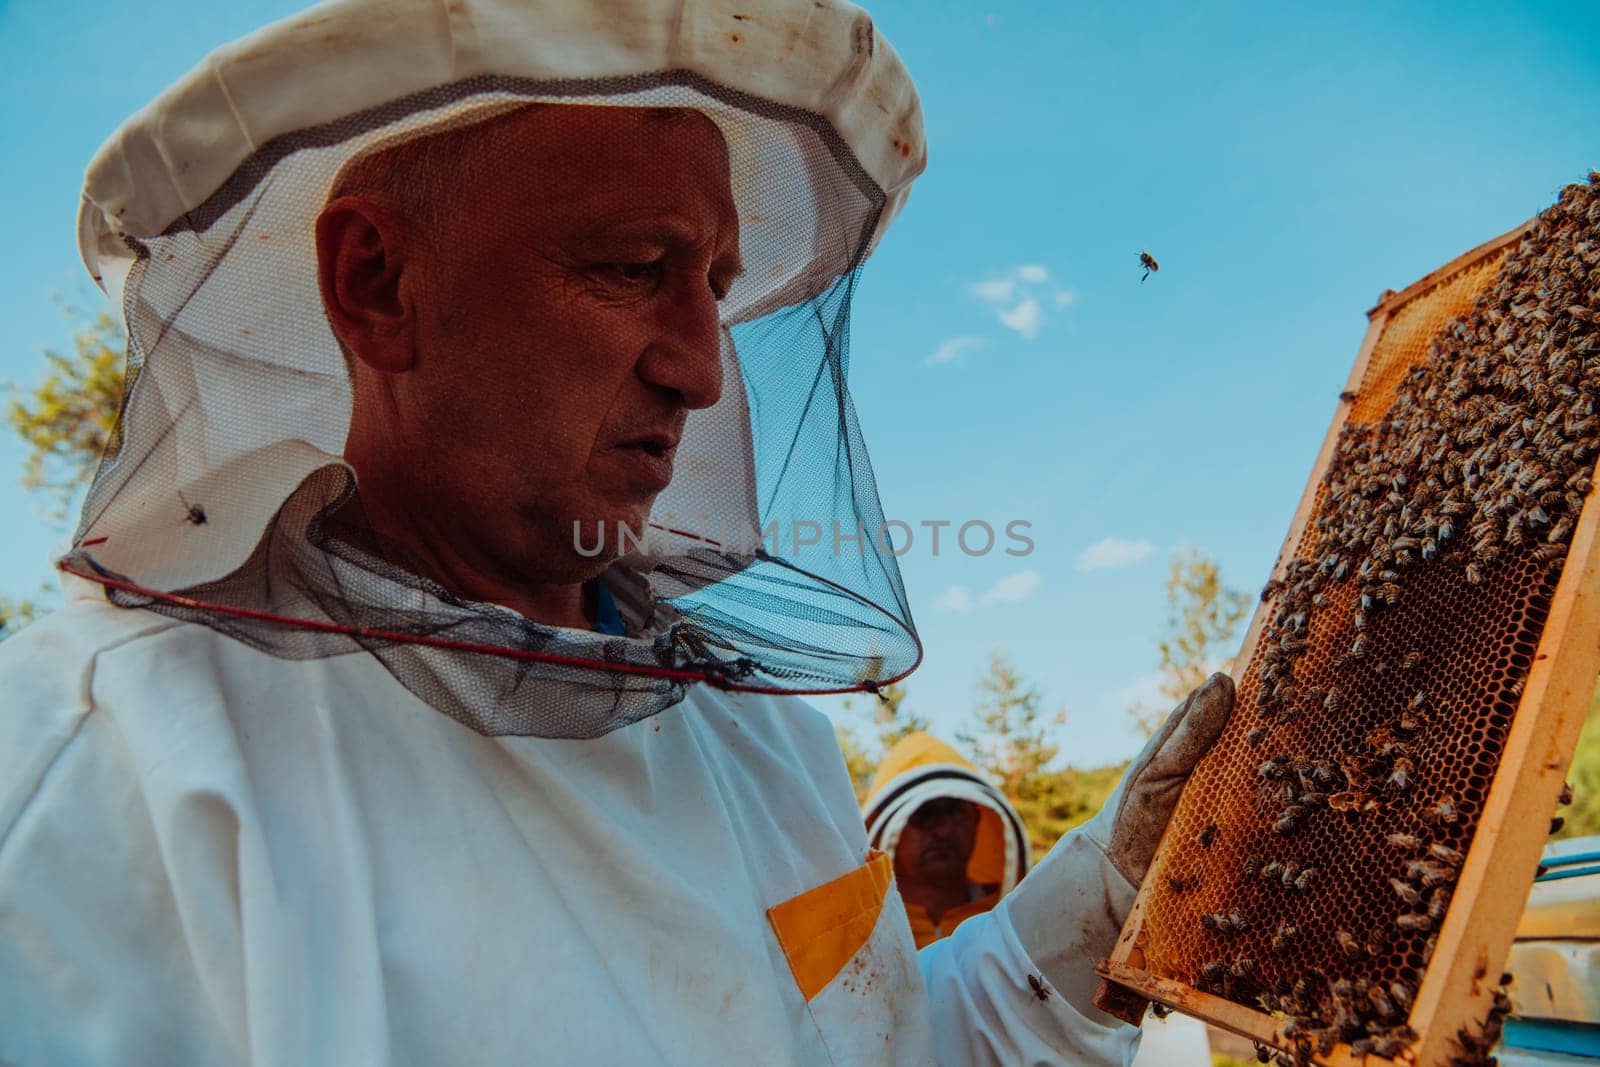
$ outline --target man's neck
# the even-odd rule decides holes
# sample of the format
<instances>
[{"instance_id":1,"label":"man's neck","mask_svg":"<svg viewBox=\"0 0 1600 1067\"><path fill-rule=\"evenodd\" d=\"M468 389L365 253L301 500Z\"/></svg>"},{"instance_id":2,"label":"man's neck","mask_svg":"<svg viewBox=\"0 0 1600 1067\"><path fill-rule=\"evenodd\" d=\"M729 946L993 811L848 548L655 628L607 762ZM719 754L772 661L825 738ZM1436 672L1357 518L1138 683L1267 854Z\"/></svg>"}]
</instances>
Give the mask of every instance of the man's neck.
<instances>
[{"instance_id":1,"label":"man's neck","mask_svg":"<svg viewBox=\"0 0 1600 1067\"><path fill-rule=\"evenodd\" d=\"M540 584L499 582L489 578L449 549L448 544L440 548L431 545L428 538L409 536L411 529L403 520L387 514L380 504L356 495L329 520L329 532L357 548L416 575L431 580L464 599L506 607L531 620L547 626L589 629L595 620L594 593L581 583Z\"/></svg>"}]
</instances>

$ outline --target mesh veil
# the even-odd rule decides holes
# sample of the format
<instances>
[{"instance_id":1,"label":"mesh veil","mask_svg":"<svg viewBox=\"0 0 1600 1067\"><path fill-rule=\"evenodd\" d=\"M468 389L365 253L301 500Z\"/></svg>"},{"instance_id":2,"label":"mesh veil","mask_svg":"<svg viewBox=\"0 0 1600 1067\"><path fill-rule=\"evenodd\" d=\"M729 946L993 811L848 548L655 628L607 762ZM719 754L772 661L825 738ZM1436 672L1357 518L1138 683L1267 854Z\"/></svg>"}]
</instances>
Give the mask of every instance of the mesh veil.
<instances>
[{"instance_id":1,"label":"mesh veil","mask_svg":"<svg viewBox=\"0 0 1600 1067\"><path fill-rule=\"evenodd\" d=\"M594 738L674 705L692 683L783 694L866 690L910 672L921 654L847 383L850 311L861 266L881 226L886 197L830 123L811 111L770 103L688 72L603 79L541 79L478 74L270 139L254 149L223 185L156 235L124 238L133 256L120 292L129 335L128 390L113 443L93 482L64 568L104 584L113 602L189 619L285 660L369 653L426 703L483 734ZM655 500L647 535L601 575L628 625L626 637L540 625L508 609L462 598L383 552L340 537L330 519L357 488L343 454L353 400L344 356L323 311L315 273L314 222L341 167L379 146L533 103L694 109L715 121L727 144L745 270L720 303L723 390L715 405L688 413L671 483Z\"/></svg>"}]
</instances>

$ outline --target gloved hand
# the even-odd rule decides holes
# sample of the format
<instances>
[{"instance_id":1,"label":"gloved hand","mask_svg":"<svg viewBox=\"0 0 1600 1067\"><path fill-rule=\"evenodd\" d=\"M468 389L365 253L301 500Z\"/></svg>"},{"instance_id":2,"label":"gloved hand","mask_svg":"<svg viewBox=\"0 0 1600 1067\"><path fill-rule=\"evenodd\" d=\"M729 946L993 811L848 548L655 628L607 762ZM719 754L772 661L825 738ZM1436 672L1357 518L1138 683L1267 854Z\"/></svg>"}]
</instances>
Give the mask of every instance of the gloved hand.
<instances>
[{"instance_id":1,"label":"gloved hand","mask_svg":"<svg viewBox=\"0 0 1600 1067\"><path fill-rule=\"evenodd\" d=\"M1097 815L1062 838L1001 904L1025 950L1052 986L1079 1011L1112 1025L1116 1022L1092 1006L1098 982L1094 967L1111 950L1191 772L1220 736L1234 707L1234 686L1230 677L1218 672L1183 701L1135 759L1119 785Z\"/></svg>"}]
</instances>

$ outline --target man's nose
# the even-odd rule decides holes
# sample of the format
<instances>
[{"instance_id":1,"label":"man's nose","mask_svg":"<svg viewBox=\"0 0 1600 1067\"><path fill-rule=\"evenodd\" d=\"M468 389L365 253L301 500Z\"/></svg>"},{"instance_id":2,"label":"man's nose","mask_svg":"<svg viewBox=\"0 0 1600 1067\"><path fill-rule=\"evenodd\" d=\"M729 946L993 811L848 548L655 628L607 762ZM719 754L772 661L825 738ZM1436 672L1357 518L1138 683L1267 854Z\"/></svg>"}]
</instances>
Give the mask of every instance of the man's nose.
<instances>
[{"instance_id":1,"label":"man's nose","mask_svg":"<svg viewBox=\"0 0 1600 1067\"><path fill-rule=\"evenodd\" d=\"M720 397L723 378L720 339L720 321L716 297L702 278L697 284L692 282L679 285L663 298L654 328L641 357L638 369L639 376L649 384L676 392L689 410L714 405Z\"/></svg>"}]
</instances>

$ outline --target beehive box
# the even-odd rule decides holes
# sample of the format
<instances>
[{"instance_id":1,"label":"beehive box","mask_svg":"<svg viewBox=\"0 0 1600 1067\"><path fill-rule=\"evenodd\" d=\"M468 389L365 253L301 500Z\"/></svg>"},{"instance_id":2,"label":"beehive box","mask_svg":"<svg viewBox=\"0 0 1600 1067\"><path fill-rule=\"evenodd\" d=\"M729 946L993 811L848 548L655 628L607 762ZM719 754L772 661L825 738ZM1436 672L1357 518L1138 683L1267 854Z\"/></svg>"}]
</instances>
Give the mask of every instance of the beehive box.
<instances>
[{"instance_id":1,"label":"beehive box","mask_svg":"<svg viewBox=\"0 0 1600 1067\"><path fill-rule=\"evenodd\" d=\"M1153 999L1278 1049L1279 1063L1356 1064L1369 1054L1423 1067L1484 1061L1506 1006L1499 975L1533 877L1600 664L1600 504L1590 503L1600 449L1600 175L1593 175L1536 218L1379 301L1299 508L1237 659L1238 709L1218 745L1195 772L1112 955L1101 963L1103 1006L1133 1021Z\"/></svg>"}]
</instances>

